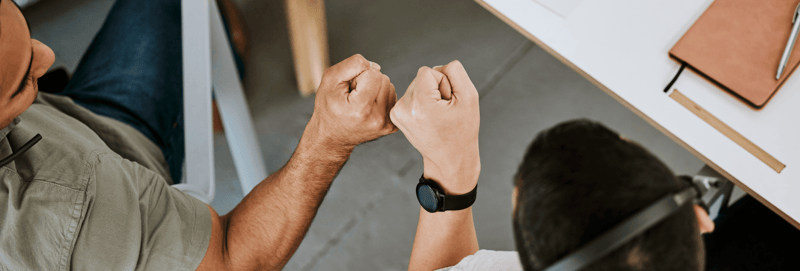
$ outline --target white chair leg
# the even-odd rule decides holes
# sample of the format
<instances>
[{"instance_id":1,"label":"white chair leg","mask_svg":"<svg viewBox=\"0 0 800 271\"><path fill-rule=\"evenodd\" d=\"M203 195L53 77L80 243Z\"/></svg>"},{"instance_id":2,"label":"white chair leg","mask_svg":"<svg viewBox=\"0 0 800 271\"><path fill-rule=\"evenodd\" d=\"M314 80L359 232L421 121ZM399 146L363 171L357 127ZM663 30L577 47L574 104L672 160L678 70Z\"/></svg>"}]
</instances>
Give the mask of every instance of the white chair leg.
<instances>
[{"instance_id":1,"label":"white chair leg","mask_svg":"<svg viewBox=\"0 0 800 271\"><path fill-rule=\"evenodd\" d=\"M211 78L211 46L209 18L209 1L182 0L182 22L183 93L184 104L185 146L185 163L184 182L174 186L177 188L197 198L206 203L210 203L214 199L215 185L213 146Z\"/></svg>"},{"instance_id":2,"label":"white chair leg","mask_svg":"<svg viewBox=\"0 0 800 271\"><path fill-rule=\"evenodd\" d=\"M236 169L245 196L259 183L267 177L267 172L256 134L236 68L232 52L215 0L210 0L211 47L213 68L212 73L212 80L218 106L229 147L231 151Z\"/></svg>"}]
</instances>

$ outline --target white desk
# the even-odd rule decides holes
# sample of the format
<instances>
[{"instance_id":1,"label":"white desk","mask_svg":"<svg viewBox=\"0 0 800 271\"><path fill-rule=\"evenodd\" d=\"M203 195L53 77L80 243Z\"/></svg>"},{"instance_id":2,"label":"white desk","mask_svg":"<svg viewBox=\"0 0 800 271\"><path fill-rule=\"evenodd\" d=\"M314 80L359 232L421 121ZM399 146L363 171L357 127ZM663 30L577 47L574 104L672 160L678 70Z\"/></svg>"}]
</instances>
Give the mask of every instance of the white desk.
<instances>
[{"instance_id":1,"label":"white desk","mask_svg":"<svg viewBox=\"0 0 800 271\"><path fill-rule=\"evenodd\" d=\"M676 89L754 144L786 166L779 172L771 167L662 91L678 71L680 65L668 57L668 52L713 1L709 0L640 1L636 0L584 0L575 7L548 8L533 0L476 0L480 4L596 85L709 165L794 225L800 229L800 120L800 75L791 76L782 88L761 111L755 110L698 76L690 70L685 70L670 90Z\"/></svg>"}]
</instances>

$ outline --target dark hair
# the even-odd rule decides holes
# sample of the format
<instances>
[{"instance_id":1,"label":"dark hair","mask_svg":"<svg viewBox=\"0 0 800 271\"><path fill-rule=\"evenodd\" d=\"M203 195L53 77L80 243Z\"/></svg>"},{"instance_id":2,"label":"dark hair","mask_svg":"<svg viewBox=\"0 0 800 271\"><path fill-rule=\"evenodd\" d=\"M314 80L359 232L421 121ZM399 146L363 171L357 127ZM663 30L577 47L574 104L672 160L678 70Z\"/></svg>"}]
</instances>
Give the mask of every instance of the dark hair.
<instances>
[{"instance_id":1,"label":"dark hair","mask_svg":"<svg viewBox=\"0 0 800 271\"><path fill-rule=\"evenodd\" d=\"M530 146L518 170L515 180L517 191L517 201L513 219L515 239L521 262L525 270L542 270L665 195L679 191L684 186L662 162L636 143L623 139L616 133L598 123L587 120L575 120L562 123L538 134ZM692 205L686 205L679 211L582 270L700 270L704 265L703 247Z\"/></svg>"}]
</instances>

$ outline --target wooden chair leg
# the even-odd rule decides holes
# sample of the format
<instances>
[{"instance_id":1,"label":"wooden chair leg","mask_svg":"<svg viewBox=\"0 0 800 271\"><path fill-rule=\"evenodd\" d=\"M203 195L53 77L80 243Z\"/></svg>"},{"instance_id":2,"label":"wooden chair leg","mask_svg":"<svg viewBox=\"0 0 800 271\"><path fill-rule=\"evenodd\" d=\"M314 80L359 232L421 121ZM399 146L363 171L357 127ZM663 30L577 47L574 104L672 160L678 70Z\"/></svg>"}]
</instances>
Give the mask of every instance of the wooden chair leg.
<instances>
[{"instance_id":1,"label":"wooden chair leg","mask_svg":"<svg viewBox=\"0 0 800 271\"><path fill-rule=\"evenodd\" d=\"M299 91L302 96L307 96L315 92L321 81L323 71L330 65L329 62L325 8L323 0L284 0L291 46L294 60L294 64L298 87Z\"/></svg>"}]
</instances>

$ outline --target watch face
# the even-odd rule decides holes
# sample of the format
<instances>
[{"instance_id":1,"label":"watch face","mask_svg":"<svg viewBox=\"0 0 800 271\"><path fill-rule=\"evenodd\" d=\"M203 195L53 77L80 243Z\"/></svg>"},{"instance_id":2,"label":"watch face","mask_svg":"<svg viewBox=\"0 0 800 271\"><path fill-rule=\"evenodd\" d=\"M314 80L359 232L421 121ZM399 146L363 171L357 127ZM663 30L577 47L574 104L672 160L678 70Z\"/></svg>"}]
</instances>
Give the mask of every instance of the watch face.
<instances>
[{"instance_id":1,"label":"watch face","mask_svg":"<svg viewBox=\"0 0 800 271\"><path fill-rule=\"evenodd\" d=\"M417 197L419 202L423 208L427 211L432 213L438 210L439 204L437 196L433 189L429 185L425 184L422 184L417 187Z\"/></svg>"}]
</instances>

